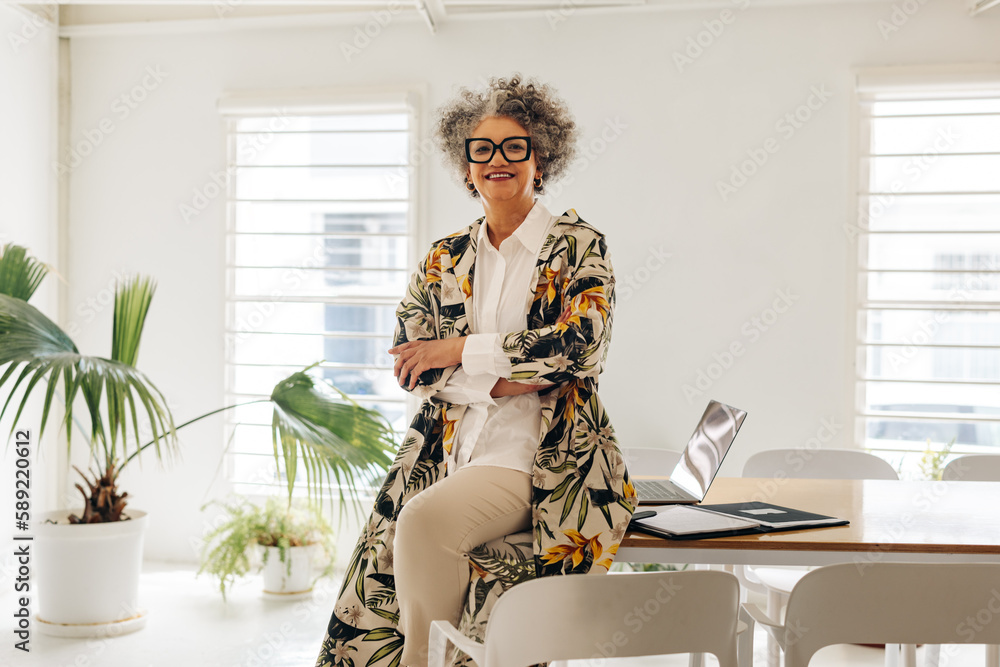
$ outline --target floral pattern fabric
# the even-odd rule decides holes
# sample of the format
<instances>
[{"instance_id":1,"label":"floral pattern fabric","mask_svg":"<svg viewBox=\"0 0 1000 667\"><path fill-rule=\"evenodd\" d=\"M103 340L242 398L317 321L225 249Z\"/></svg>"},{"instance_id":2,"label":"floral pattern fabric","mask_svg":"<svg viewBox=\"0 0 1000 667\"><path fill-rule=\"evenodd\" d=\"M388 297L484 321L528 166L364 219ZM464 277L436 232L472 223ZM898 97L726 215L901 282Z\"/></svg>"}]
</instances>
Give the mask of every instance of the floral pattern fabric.
<instances>
[{"instance_id":1,"label":"floral pattern fabric","mask_svg":"<svg viewBox=\"0 0 1000 667\"><path fill-rule=\"evenodd\" d=\"M481 641L490 610L501 593L518 582L541 576L608 572L638 501L609 419L597 392L597 377L604 367L611 335L615 280L604 236L570 209L554 221L537 260L538 279L533 291L526 329L501 335L503 350L512 365L511 381L534 384L555 383L539 392L542 414L542 427L532 473L532 531L483 544L470 552L470 588L461 622L462 632ZM446 475L457 429L466 407L434 399L457 366L423 372L412 393L423 399L376 498L372 512L353 553L317 661L317 667L398 667L404 639L397 629L398 611L393 575L393 542L396 520L402 507ZM478 230L486 218L481 218L465 229L435 242L413 276L397 312L395 344L468 335Z\"/></svg>"}]
</instances>

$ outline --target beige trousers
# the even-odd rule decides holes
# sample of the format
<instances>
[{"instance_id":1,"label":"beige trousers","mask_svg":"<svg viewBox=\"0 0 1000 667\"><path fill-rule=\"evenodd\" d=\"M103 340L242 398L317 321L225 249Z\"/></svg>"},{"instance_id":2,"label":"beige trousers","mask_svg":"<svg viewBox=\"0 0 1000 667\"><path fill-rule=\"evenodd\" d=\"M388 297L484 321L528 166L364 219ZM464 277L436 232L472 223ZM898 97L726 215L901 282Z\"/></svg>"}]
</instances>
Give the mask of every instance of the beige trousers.
<instances>
[{"instance_id":1,"label":"beige trousers","mask_svg":"<svg viewBox=\"0 0 1000 667\"><path fill-rule=\"evenodd\" d=\"M458 626L470 580L468 550L485 542L528 529L531 525L531 475L514 469L490 466L466 466L436 482L409 500L398 516L394 541L394 580L399 608L399 630L405 639L401 662L404 667L426 667L429 628L432 620L447 620Z\"/></svg>"}]
</instances>

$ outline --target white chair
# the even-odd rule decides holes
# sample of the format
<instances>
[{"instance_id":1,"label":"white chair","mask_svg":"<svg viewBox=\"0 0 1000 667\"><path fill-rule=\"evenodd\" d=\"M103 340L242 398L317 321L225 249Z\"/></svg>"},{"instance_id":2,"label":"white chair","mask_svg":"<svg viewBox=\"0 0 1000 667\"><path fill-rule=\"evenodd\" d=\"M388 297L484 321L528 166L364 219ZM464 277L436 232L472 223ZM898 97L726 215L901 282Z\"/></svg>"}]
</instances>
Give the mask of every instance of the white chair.
<instances>
[{"instance_id":1,"label":"white chair","mask_svg":"<svg viewBox=\"0 0 1000 667\"><path fill-rule=\"evenodd\" d=\"M734 576L724 571L631 573L614 576L569 575L545 577L516 584L500 596L490 614L483 645L463 635L448 621L433 621L429 639L429 667L445 667L448 642L469 655L479 667L521 667L558 660L596 659L690 652L713 653L722 667L737 667L739 584ZM752 638L743 632L740 650L752 651Z\"/></svg>"},{"instance_id":2,"label":"white chair","mask_svg":"<svg viewBox=\"0 0 1000 667\"><path fill-rule=\"evenodd\" d=\"M667 449L635 447L627 448L622 447L621 450L631 475L656 475L669 476L683 454L682 452ZM692 653L689 660L689 667L704 667L704 657L698 653ZM566 667L565 663L549 667ZM696 564L695 568L707 569Z\"/></svg>"},{"instance_id":3,"label":"white chair","mask_svg":"<svg viewBox=\"0 0 1000 667\"><path fill-rule=\"evenodd\" d=\"M825 646L848 643L931 644L998 644L1000 636L1000 564L960 564L849 563L818 568L808 573L795 585L789 599L783 624L751 603L742 605L741 619L749 625L747 634L752 635L754 623L760 623L784 651L787 667L806 667L814 654ZM749 651L740 651L741 667L750 667ZM915 667L914 652L906 655L905 667ZM998 667L995 660L989 667Z\"/></svg>"},{"instance_id":4,"label":"white chair","mask_svg":"<svg viewBox=\"0 0 1000 667\"><path fill-rule=\"evenodd\" d=\"M852 479L869 479L898 480L898 475L889 463L875 455L857 450L837 449L799 449L766 450L752 455L744 464L743 477L759 478ZM744 566L736 566L734 571L745 588L767 594L767 613L778 619L782 607L792 589L809 570L774 567L766 568L752 568ZM778 667L780 656L777 647L769 638L767 644L767 667ZM898 648L887 647L887 655Z\"/></svg>"},{"instance_id":5,"label":"white chair","mask_svg":"<svg viewBox=\"0 0 1000 667\"><path fill-rule=\"evenodd\" d=\"M626 448L622 446L621 450L631 475L669 475L680 459L682 452L665 449L634 447Z\"/></svg>"},{"instance_id":6,"label":"white chair","mask_svg":"<svg viewBox=\"0 0 1000 667\"><path fill-rule=\"evenodd\" d=\"M946 481L1000 481L1000 455L994 454L987 454L983 455L967 455L958 457L947 464L942 474L942 479ZM993 645L987 647L987 665L995 667L1000 664L1000 647Z\"/></svg>"},{"instance_id":7,"label":"white chair","mask_svg":"<svg viewBox=\"0 0 1000 667\"><path fill-rule=\"evenodd\" d=\"M751 456L744 465L743 477L763 477L770 478L780 471L787 477L811 479L867 479L898 480L898 474L888 462L877 456L863 451L847 449L776 449L759 452Z\"/></svg>"},{"instance_id":8,"label":"white chair","mask_svg":"<svg viewBox=\"0 0 1000 667\"><path fill-rule=\"evenodd\" d=\"M1000 454L985 454L983 455L967 455L958 457L948 463L942 473L942 479L948 481L1000 481Z\"/></svg>"}]
</instances>

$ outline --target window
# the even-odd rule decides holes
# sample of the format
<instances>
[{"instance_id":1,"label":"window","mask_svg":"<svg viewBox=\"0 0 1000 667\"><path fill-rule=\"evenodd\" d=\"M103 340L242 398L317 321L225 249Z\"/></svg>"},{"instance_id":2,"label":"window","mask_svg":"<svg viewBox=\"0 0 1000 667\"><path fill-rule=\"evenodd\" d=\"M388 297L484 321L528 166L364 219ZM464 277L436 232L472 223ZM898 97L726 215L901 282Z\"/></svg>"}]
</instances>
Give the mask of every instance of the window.
<instances>
[{"instance_id":1,"label":"window","mask_svg":"<svg viewBox=\"0 0 1000 667\"><path fill-rule=\"evenodd\" d=\"M858 223L854 230L858 245L857 435L860 446L886 457L907 475L914 472L929 439L935 450L954 440L952 453L1000 452L1000 77L992 76L993 84L949 84L886 83L886 76L867 77L859 75L860 128L860 168Z\"/></svg>"},{"instance_id":2,"label":"window","mask_svg":"<svg viewBox=\"0 0 1000 667\"><path fill-rule=\"evenodd\" d=\"M395 382L389 353L395 322L395 311L411 272L414 225L413 168L409 156L415 129L415 106L402 96L397 102L346 106L321 113L311 108L300 113L234 105L227 115L229 193L227 244L227 405L267 397L278 380L315 362L322 362L309 372L326 379L366 407L376 407L400 431L405 430L407 395ZM229 442L228 477L239 493L269 493L285 485L283 471L275 467L270 430L271 406L263 402L230 411L227 432Z\"/></svg>"}]
</instances>

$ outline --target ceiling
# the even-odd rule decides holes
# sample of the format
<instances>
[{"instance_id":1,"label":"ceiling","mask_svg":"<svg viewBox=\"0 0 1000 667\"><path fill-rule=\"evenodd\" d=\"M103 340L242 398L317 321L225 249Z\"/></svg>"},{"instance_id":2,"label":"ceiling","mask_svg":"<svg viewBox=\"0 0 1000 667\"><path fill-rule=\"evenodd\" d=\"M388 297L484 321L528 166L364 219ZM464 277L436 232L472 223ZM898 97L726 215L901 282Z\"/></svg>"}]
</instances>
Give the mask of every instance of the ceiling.
<instances>
[{"instance_id":1,"label":"ceiling","mask_svg":"<svg viewBox=\"0 0 1000 667\"><path fill-rule=\"evenodd\" d=\"M357 0L109 0L99 3L75 0L23 0L16 3L24 11L30 11L52 22L58 17L61 36L74 36L176 32L218 31L248 28L342 24L362 25L373 20L386 25L389 20L422 21L430 32L435 33L451 22L518 16L545 16L553 26L575 14L642 13L733 8L739 0ZM755 6L803 6L825 4L889 4L894 0L752 0ZM953 0L969 3L970 15L978 15L1000 4L1000 0Z\"/></svg>"}]
</instances>

